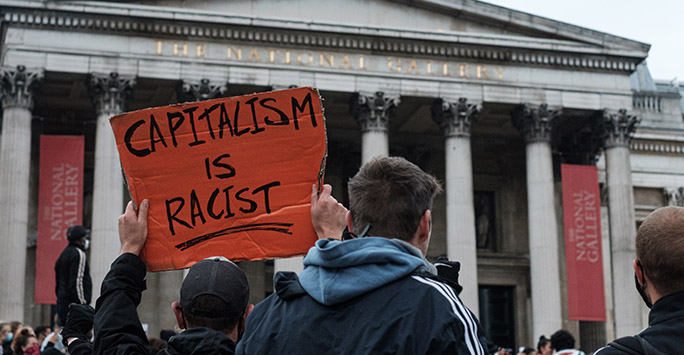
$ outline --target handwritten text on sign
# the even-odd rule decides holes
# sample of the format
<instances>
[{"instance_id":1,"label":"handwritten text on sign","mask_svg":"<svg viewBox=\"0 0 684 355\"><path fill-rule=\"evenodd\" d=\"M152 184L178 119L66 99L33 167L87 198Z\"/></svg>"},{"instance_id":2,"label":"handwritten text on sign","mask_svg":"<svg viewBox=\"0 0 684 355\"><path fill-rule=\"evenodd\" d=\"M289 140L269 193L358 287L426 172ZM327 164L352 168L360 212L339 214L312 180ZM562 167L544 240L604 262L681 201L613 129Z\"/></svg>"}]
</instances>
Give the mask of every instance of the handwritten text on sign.
<instances>
[{"instance_id":1,"label":"handwritten text on sign","mask_svg":"<svg viewBox=\"0 0 684 355\"><path fill-rule=\"evenodd\" d=\"M222 255L234 260L248 260L304 254L316 239L309 216L311 185L317 182L326 152L325 123L318 93L314 88L295 89L148 109L119 115L111 119L121 160L134 201L138 203L145 198L150 200L148 223L148 239L142 255L151 270L163 270L187 267L206 257Z\"/></svg>"}]
</instances>

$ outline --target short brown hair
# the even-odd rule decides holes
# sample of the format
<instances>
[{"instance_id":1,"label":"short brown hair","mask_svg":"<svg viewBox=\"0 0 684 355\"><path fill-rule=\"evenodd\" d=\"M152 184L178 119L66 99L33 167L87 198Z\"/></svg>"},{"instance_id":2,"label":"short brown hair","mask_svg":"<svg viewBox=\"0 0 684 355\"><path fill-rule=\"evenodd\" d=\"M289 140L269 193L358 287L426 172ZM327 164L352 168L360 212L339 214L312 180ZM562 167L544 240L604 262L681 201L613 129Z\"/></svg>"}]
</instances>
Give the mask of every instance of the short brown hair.
<instances>
[{"instance_id":1,"label":"short brown hair","mask_svg":"<svg viewBox=\"0 0 684 355\"><path fill-rule=\"evenodd\" d=\"M657 209L648 216L641 225L636 235L636 254L643 267L645 274L660 294L665 295L678 291L684 290L684 242L684 208L671 206Z\"/></svg>"},{"instance_id":2,"label":"short brown hair","mask_svg":"<svg viewBox=\"0 0 684 355\"><path fill-rule=\"evenodd\" d=\"M409 242L418 228L421 218L425 211L431 209L433 199L442 189L436 178L424 172L420 168L401 157L378 157L363 165L357 174L348 182L348 189L350 204L350 211L354 228L357 233L364 229L366 225L371 224L370 235L401 239Z\"/></svg>"}]
</instances>

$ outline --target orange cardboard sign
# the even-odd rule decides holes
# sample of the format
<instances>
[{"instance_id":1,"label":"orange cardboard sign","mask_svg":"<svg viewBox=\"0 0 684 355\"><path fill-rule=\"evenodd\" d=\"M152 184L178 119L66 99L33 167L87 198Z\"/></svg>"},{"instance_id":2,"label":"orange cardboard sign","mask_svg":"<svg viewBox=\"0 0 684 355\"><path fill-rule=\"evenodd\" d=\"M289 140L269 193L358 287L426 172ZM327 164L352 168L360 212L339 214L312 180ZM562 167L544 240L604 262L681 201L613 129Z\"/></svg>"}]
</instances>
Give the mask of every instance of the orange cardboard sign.
<instances>
[{"instance_id":1,"label":"orange cardboard sign","mask_svg":"<svg viewBox=\"0 0 684 355\"><path fill-rule=\"evenodd\" d=\"M314 244L316 237L310 219L310 197L312 184L321 182L326 158L326 140L325 121L318 91L312 87L287 90L146 109L119 115L110 119L129 189L136 204L147 198L150 202L148 221L148 237L141 256L151 271L185 268L204 258L221 255L233 260L251 260L302 255Z\"/></svg>"}]
</instances>

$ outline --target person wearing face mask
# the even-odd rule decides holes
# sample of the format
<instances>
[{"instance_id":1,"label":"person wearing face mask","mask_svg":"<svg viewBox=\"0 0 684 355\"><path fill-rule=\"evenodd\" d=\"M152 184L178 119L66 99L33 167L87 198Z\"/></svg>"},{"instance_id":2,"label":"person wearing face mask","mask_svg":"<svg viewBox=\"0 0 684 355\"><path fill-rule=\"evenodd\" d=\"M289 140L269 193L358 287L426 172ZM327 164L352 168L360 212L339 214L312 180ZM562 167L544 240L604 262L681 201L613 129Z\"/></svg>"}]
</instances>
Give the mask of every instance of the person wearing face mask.
<instances>
[{"instance_id":1,"label":"person wearing face mask","mask_svg":"<svg viewBox=\"0 0 684 355\"><path fill-rule=\"evenodd\" d=\"M56 282L57 306L57 311L60 323L65 324L69 304L73 303L82 304L90 304L92 292L92 283L89 271L88 263L85 251L89 243L89 232L82 226L78 225L69 227L67 231L67 239L69 243L56 262L55 266Z\"/></svg>"},{"instance_id":2,"label":"person wearing face mask","mask_svg":"<svg viewBox=\"0 0 684 355\"><path fill-rule=\"evenodd\" d=\"M38 341L35 335L30 333L20 334L15 341L14 350L14 355L39 355L40 353Z\"/></svg>"},{"instance_id":3,"label":"person wearing face mask","mask_svg":"<svg viewBox=\"0 0 684 355\"><path fill-rule=\"evenodd\" d=\"M670 206L658 209L650 214L639 227L636 238L636 259L633 263L637 291L650 309L648 327L636 335L617 339L595 353L599 355L636 354L682 354L681 346L684 342L684 262L684 208Z\"/></svg>"},{"instance_id":4,"label":"person wearing face mask","mask_svg":"<svg viewBox=\"0 0 684 355\"><path fill-rule=\"evenodd\" d=\"M0 355L8 353L5 349L9 349L13 337L13 333L11 331L11 327L10 323L4 322L0 322Z\"/></svg>"}]
</instances>

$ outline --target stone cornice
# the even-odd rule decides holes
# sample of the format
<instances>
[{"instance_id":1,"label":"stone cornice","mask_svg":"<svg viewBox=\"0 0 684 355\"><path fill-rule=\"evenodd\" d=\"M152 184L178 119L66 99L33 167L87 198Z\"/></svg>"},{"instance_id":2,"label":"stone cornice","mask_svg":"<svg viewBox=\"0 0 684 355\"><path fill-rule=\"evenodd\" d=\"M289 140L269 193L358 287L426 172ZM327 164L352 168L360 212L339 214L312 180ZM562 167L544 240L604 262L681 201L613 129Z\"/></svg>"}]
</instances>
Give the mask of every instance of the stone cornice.
<instances>
[{"instance_id":1,"label":"stone cornice","mask_svg":"<svg viewBox=\"0 0 684 355\"><path fill-rule=\"evenodd\" d=\"M567 41L516 36L408 31L386 28L357 27L332 24L303 22L222 15L202 11L138 5L89 2L61 4L50 2L0 0L0 8L5 23L22 26L68 30L131 34L201 40L229 40L276 45L312 47L359 51L373 51L379 53L468 59L527 65L548 66L578 69L632 72L645 55L642 51L609 49Z\"/></svg>"},{"instance_id":2,"label":"stone cornice","mask_svg":"<svg viewBox=\"0 0 684 355\"><path fill-rule=\"evenodd\" d=\"M633 152L654 153L672 155L684 155L684 142L664 142L654 141L640 140L634 139L630 144L630 150Z\"/></svg>"}]
</instances>

